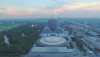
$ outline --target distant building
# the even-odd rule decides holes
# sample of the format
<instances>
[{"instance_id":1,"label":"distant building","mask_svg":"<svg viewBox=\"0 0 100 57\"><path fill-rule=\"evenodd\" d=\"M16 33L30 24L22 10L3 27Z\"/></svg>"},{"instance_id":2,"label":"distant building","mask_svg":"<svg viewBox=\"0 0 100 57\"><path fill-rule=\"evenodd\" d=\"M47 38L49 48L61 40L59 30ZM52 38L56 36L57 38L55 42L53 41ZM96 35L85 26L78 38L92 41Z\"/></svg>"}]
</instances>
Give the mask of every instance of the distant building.
<instances>
[{"instance_id":1,"label":"distant building","mask_svg":"<svg viewBox=\"0 0 100 57\"><path fill-rule=\"evenodd\" d=\"M31 26L32 27L34 27L33 23Z\"/></svg>"},{"instance_id":2,"label":"distant building","mask_svg":"<svg viewBox=\"0 0 100 57\"><path fill-rule=\"evenodd\" d=\"M92 35L97 36L98 34L98 33L91 31L87 32L90 33Z\"/></svg>"},{"instance_id":3,"label":"distant building","mask_svg":"<svg viewBox=\"0 0 100 57\"><path fill-rule=\"evenodd\" d=\"M85 35L81 33L77 33L77 36L81 38L85 37L83 36Z\"/></svg>"},{"instance_id":4,"label":"distant building","mask_svg":"<svg viewBox=\"0 0 100 57\"><path fill-rule=\"evenodd\" d=\"M87 42L95 48L96 48L100 49L100 42L98 41L97 40L95 37L84 37L84 40Z\"/></svg>"}]
</instances>

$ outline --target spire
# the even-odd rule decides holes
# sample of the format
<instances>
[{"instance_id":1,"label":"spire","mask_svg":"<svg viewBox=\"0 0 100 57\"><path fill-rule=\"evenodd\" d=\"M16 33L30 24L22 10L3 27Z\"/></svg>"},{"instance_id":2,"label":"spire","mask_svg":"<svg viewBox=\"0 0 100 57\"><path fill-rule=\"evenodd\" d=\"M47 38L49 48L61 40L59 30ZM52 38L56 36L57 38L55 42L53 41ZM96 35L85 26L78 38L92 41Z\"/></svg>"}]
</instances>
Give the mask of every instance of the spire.
<instances>
[{"instance_id":1,"label":"spire","mask_svg":"<svg viewBox=\"0 0 100 57\"><path fill-rule=\"evenodd\" d=\"M53 13L52 15L52 20L53 18Z\"/></svg>"}]
</instances>

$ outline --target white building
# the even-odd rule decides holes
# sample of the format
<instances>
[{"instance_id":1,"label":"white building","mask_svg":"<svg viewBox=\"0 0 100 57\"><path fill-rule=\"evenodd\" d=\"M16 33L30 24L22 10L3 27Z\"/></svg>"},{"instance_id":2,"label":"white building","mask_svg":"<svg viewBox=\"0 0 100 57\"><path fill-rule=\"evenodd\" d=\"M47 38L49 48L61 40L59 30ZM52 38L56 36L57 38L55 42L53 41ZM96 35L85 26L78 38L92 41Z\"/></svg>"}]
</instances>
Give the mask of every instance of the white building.
<instances>
[{"instance_id":1,"label":"white building","mask_svg":"<svg viewBox=\"0 0 100 57\"><path fill-rule=\"evenodd\" d=\"M98 35L96 32L90 31L89 32L90 34L96 36Z\"/></svg>"},{"instance_id":2,"label":"white building","mask_svg":"<svg viewBox=\"0 0 100 57\"><path fill-rule=\"evenodd\" d=\"M45 37L38 40L37 45L37 46L42 47L58 47L56 46L61 47L66 46L66 45L68 41L65 39L61 37L58 37L52 36L50 37Z\"/></svg>"},{"instance_id":3,"label":"white building","mask_svg":"<svg viewBox=\"0 0 100 57\"><path fill-rule=\"evenodd\" d=\"M73 55L73 50L72 49L68 49L65 47L33 47L30 51L26 56L29 57L34 56L32 57L39 56L57 56L55 57L60 56L73 56L74 54Z\"/></svg>"}]
</instances>

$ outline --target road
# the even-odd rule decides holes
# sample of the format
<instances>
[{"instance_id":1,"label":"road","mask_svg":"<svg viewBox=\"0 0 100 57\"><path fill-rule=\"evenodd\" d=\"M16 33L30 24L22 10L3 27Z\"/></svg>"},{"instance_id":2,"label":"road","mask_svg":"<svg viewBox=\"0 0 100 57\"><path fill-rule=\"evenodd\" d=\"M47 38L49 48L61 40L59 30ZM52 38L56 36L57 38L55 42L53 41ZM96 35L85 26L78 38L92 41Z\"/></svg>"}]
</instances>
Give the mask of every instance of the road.
<instances>
[{"instance_id":1,"label":"road","mask_svg":"<svg viewBox=\"0 0 100 57\"><path fill-rule=\"evenodd\" d=\"M91 57L99 57L97 56L93 53L90 54L89 51L92 51L89 49L84 45L84 49L88 50L86 51L88 56Z\"/></svg>"},{"instance_id":2,"label":"road","mask_svg":"<svg viewBox=\"0 0 100 57\"><path fill-rule=\"evenodd\" d=\"M74 53L79 55L80 56L84 55L83 54L79 49L76 44L76 42L73 42L73 46L74 48L73 49ZM71 38L72 36L73 38L73 35L69 35L67 30L66 33L68 36L70 43L72 41Z\"/></svg>"},{"instance_id":3,"label":"road","mask_svg":"<svg viewBox=\"0 0 100 57\"><path fill-rule=\"evenodd\" d=\"M83 55L83 54L82 50L81 52L74 41L73 44L74 49L73 47L74 52L81 56Z\"/></svg>"}]
</instances>

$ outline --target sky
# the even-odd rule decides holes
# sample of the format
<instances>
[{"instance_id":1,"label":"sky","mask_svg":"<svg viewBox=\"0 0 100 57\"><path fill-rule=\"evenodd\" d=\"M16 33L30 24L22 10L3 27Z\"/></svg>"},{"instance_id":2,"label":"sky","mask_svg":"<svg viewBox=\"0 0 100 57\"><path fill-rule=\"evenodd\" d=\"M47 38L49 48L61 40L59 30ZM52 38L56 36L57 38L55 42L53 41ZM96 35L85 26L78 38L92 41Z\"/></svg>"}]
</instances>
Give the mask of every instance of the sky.
<instances>
[{"instance_id":1,"label":"sky","mask_svg":"<svg viewBox=\"0 0 100 57\"><path fill-rule=\"evenodd\" d=\"M15 19L20 18L18 19L23 18L52 18L52 13L54 17L55 18L59 18L57 17L62 18L100 18L100 0L0 0L0 19Z\"/></svg>"}]
</instances>

